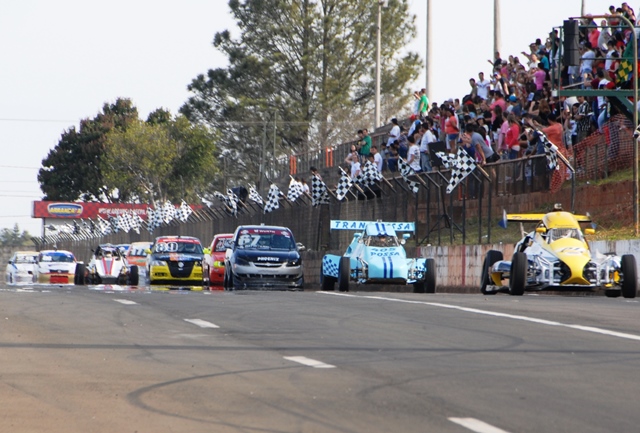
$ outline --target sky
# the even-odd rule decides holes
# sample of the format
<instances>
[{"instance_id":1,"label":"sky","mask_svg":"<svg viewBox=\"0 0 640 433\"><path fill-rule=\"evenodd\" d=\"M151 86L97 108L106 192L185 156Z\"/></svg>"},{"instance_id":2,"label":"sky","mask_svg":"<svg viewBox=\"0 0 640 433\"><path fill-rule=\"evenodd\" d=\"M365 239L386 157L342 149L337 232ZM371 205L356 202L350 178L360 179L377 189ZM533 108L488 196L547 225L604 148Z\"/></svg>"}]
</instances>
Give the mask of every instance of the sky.
<instances>
[{"instance_id":1,"label":"sky","mask_svg":"<svg viewBox=\"0 0 640 433\"><path fill-rule=\"evenodd\" d=\"M78 127L81 119L95 117L106 103L113 103L119 97L130 98L144 120L150 112L160 107L170 110L174 115L189 96L187 86L198 74L227 65L226 58L211 45L215 32L229 29L234 36L238 34L226 0L113 0L107 3L83 0L1 0L0 5L0 180L0 228L12 228L16 224L33 235L41 235L42 220L31 218L32 202L43 197L36 178L42 159L56 146L62 133L73 126ZM482 70L488 75L491 68L487 60L493 57L493 0L431 0L432 23L431 102L441 102L449 98L461 98L469 91L468 80ZM501 57L526 51L535 38L545 39L551 29L562 25L562 21L571 16L579 16L584 1L586 12L596 15L606 13L612 0L501 0ZM405 50L416 52L424 59L426 55L426 0L409 0L411 13L416 14L417 37ZM423 88L426 80L424 71L413 88Z\"/></svg>"}]
</instances>

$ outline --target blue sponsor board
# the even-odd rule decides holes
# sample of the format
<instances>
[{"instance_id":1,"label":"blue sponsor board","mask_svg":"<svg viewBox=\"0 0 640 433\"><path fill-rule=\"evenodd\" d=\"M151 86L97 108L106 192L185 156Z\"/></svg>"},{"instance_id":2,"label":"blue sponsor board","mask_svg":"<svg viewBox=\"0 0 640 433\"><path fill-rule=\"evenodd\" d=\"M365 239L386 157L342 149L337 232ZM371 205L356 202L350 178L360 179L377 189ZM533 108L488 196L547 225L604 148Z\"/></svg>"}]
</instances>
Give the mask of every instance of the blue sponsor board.
<instances>
[{"instance_id":1,"label":"blue sponsor board","mask_svg":"<svg viewBox=\"0 0 640 433\"><path fill-rule=\"evenodd\" d=\"M359 231L364 230L368 224L375 224L377 221L364 221L342 220L331 220L331 230L355 230ZM408 232L406 231L415 232L415 222L381 222L386 225L390 225L396 232L401 231ZM379 220L377 223L381 223Z\"/></svg>"}]
</instances>

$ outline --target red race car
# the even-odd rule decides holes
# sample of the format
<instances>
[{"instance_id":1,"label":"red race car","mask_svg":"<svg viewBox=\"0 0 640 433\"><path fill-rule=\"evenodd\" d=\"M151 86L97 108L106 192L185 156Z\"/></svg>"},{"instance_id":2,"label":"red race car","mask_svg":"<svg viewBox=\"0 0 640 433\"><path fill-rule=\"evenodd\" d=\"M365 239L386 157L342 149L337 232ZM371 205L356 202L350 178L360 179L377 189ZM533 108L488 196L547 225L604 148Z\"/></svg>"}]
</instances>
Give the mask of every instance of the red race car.
<instances>
[{"instance_id":1,"label":"red race car","mask_svg":"<svg viewBox=\"0 0 640 433\"><path fill-rule=\"evenodd\" d=\"M226 250L230 248L233 241L233 234L229 233L224 234L219 234L215 235L211 243L210 248L211 253L204 256L205 264L205 275L209 275L209 286L212 288L217 288L222 289L222 285L224 276L224 272L225 254Z\"/></svg>"}]
</instances>

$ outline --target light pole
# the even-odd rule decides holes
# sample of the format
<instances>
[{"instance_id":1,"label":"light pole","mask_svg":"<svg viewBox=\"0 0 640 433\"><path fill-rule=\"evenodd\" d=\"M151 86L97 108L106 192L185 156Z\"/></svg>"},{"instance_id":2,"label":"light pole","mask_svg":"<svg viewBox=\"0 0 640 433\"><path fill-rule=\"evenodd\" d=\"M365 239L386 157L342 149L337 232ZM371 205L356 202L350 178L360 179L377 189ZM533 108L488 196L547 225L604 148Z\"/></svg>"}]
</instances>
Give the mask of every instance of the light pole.
<instances>
[{"instance_id":1,"label":"light pole","mask_svg":"<svg viewBox=\"0 0 640 433\"><path fill-rule=\"evenodd\" d=\"M376 63L376 76L375 99L374 128L375 130L380 124L380 100L381 64L381 35L382 13L382 7L387 7L387 0L378 0L377 27Z\"/></svg>"}]
</instances>

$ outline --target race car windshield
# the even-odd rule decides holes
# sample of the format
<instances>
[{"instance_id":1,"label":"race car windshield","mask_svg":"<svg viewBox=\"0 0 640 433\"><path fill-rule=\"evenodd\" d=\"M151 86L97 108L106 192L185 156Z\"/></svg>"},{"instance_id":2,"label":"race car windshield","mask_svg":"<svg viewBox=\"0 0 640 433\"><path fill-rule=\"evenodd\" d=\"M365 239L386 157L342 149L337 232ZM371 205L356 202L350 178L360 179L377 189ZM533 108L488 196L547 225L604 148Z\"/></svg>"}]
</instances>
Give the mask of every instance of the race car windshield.
<instances>
[{"instance_id":1,"label":"race car windshield","mask_svg":"<svg viewBox=\"0 0 640 433\"><path fill-rule=\"evenodd\" d=\"M25 255L18 255L15 260L15 263L21 264L30 263L35 263L35 256Z\"/></svg>"},{"instance_id":2,"label":"race car windshield","mask_svg":"<svg viewBox=\"0 0 640 433\"><path fill-rule=\"evenodd\" d=\"M241 234L238 238L238 247L245 249L263 249L292 250L296 248L296 247L291 236L273 233L248 233L246 234Z\"/></svg>"},{"instance_id":3,"label":"race car windshield","mask_svg":"<svg viewBox=\"0 0 640 433\"><path fill-rule=\"evenodd\" d=\"M550 243L560 239L565 239L570 238L578 240L583 241L583 237L581 231L577 229L573 228L556 228L548 230L547 239L549 243Z\"/></svg>"},{"instance_id":4,"label":"race car windshield","mask_svg":"<svg viewBox=\"0 0 640 433\"><path fill-rule=\"evenodd\" d=\"M52 254L50 255L43 255L40 257L40 261L43 262L51 262L68 263L72 263L75 261L74 260L73 256L68 255L64 254Z\"/></svg>"},{"instance_id":5,"label":"race car windshield","mask_svg":"<svg viewBox=\"0 0 640 433\"><path fill-rule=\"evenodd\" d=\"M394 236L390 236L384 235L382 236L368 236L365 240L365 245L369 246L378 247L395 247L399 246L398 239Z\"/></svg>"},{"instance_id":6,"label":"race car windshield","mask_svg":"<svg viewBox=\"0 0 640 433\"><path fill-rule=\"evenodd\" d=\"M214 250L216 252L224 252L228 249L232 248L233 246L233 239L229 238L218 239L215 245Z\"/></svg>"},{"instance_id":7,"label":"race car windshield","mask_svg":"<svg viewBox=\"0 0 640 433\"><path fill-rule=\"evenodd\" d=\"M159 253L177 253L198 254L202 254L203 252L202 246L200 244L191 242L163 242L157 244L154 248L154 252Z\"/></svg>"}]
</instances>

